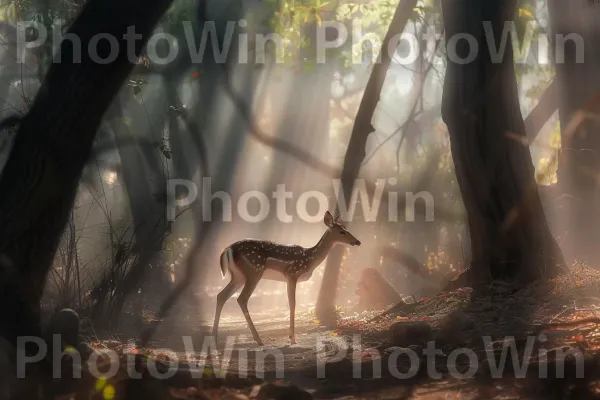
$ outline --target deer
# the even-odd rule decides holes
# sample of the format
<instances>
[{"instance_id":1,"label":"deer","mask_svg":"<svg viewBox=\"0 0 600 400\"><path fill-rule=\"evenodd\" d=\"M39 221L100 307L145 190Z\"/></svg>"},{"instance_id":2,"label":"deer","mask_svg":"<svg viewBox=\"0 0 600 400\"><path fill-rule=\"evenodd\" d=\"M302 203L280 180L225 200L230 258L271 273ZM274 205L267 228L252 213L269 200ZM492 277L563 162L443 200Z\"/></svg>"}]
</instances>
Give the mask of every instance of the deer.
<instances>
[{"instance_id":1,"label":"deer","mask_svg":"<svg viewBox=\"0 0 600 400\"><path fill-rule=\"evenodd\" d=\"M296 245L284 245L273 242L254 239L245 239L234 243L223 250L220 256L220 263L223 280L227 275L228 271L231 277L230 281L218 295L212 337L217 341L219 321L223 306L237 290L243 287L237 301L241 309L255 341L260 346L264 346L248 312L248 301L260 281L267 280L286 282L290 315L289 339L292 345L296 344L295 333L295 322L296 288L298 282L304 282L310 279L314 270L321 264L333 247L337 244L343 244L351 246L360 246L361 242L352 235L340 221L341 214L334 218L328 210L324 217L323 221L327 229L317 244L312 247L306 248Z\"/></svg>"}]
</instances>

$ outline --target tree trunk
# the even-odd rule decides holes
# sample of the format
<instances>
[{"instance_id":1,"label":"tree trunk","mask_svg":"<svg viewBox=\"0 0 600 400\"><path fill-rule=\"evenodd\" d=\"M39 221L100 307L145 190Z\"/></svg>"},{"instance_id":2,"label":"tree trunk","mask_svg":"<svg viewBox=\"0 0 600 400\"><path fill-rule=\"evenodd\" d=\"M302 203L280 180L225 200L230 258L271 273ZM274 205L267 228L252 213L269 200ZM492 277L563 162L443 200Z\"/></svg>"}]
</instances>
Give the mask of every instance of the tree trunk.
<instances>
[{"instance_id":1,"label":"tree trunk","mask_svg":"<svg viewBox=\"0 0 600 400\"><path fill-rule=\"evenodd\" d=\"M523 145L526 136L524 122L520 111L512 48L509 44L500 60L493 61L492 54L497 54L487 41L484 26L484 21L491 21L494 41L498 49L505 22L513 20L517 4L516 0L446 0L442 2L447 42L456 35L469 35L475 38L479 48L471 47L464 37L454 46L448 46L448 65L444 85L442 115L450 134L452 154L457 177L468 218L472 252L471 269L466 275L466 282L476 284L494 279L517 279L525 282L554 275L558 270L557 265L565 265L560 251L548 228L535 181L534 168L528 147ZM465 59L472 53L476 55L471 62L459 62L456 58Z\"/></svg>"},{"instance_id":2,"label":"tree trunk","mask_svg":"<svg viewBox=\"0 0 600 400\"><path fill-rule=\"evenodd\" d=\"M564 46L564 61L556 60L556 79L558 84L559 116L561 127L562 150L559 157L558 180L561 191L570 195L562 226L566 231L565 253L570 262L577 260L585 262L597 268L600 264L596 261L597 251L598 225L600 221L596 205L598 200L597 177L600 170L600 159L598 155L600 151L600 121L596 118L587 118L575 127L574 132L567 132L578 110L585 110L597 115L600 109L599 105L589 104L591 99L600 92L600 76L598 72L600 65L600 26L598 22L600 15L600 6L596 5L590 6L589 2L584 0L566 1L552 0L548 2L553 36L556 42L556 35L564 35L568 39L573 33L583 40L581 49L577 50L576 41L568 40ZM563 47L561 43L555 42L554 48L560 56Z\"/></svg>"},{"instance_id":3,"label":"tree trunk","mask_svg":"<svg viewBox=\"0 0 600 400\"><path fill-rule=\"evenodd\" d=\"M345 201L349 201L365 155L367 140L370 134L375 130L372 125L372 119L379 101L386 74L391 62L391 55L389 50L389 44L395 35L402 33L417 4L417 0L402 0L399 5L391 22L390 27L382 43L381 52L381 62L375 65L368 82L355 120L344 162L341 177L342 189ZM317 317L323 321L331 321L335 316L335 301L342 257L344 249L339 246L335 246L328 256L316 308Z\"/></svg>"},{"instance_id":4,"label":"tree trunk","mask_svg":"<svg viewBox=\"0 0 600 400\"><path fill-rule=\"evenodd\" d=\"M154 27L172 0L157 0L150 3L138 0L94 0L87 3L69 31L82 40L81 63L73 63L73 50L68 40L61 45L62 62L52 64L31 109L21 122L9 159L0 178L0 253L8 259L3 266L0 293L0 302L5 310L0 330L0 335L14 345L18 336L39 335L39 303L49 270L62 232L68 220L83 168L91 153L92 145L103 115L134 66L124 36L132 25L143 40L135 40L135 52L138 56ZM101 33L110 35L118 40L117 55L114 61L100 64L94 61L87 50L92 38ZM98 57L106 59L112 52L105 39L97 44Z\"/></svg>"},{"instance_id":5,"label":"tree trunk","mask_svg":"<svg viewBox=\"0 0 600 400\"><path fill-rule=\"evenodd\" d=\"M137 293L141 288L141 293L146 299L145 303L151 305L160 299L156 295L170 289L167 279L167 270L161 257L164 240L167 235L167 224L165 199L166 185L166 174L164 165L158 153L158 145L153 148L139 144L140 140L138 135L133 132L143 131L140 126L136 127L136 111L134 107L140 107L134 102L128 106L126 101L128 94L122 93L107 112L112 127L122 166L120 177L125 187L131 211L135 237L132 250L136 257L120 286L120 292L115 301L115 309L120 311L109 314L111 321L105 321L113 326L117 324L124 304L130 294ZM128 114L133 116L133 128L126 124L124 110L128 110ZM151 133L147 134L154 140Z\"/></svg>"}]
</instances>

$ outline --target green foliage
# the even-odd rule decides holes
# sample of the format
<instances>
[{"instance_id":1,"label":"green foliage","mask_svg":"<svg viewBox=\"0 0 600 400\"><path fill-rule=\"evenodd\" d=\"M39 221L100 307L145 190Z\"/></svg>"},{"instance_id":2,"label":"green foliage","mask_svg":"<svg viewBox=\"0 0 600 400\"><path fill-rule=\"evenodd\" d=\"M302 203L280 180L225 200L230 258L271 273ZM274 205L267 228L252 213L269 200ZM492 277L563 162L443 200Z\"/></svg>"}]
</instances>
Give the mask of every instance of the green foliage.
<instances>
[{"instance_id":1,"label":"green foliage","mask_svg":"<svg viewBox=\"0 0 600 400\"><path fill-rule=\"evenodd\" d=\"M346 3L338 7L336 17L338 22L344 23L350 29L354 29L353 24L357 24L364 36L357 42L351 44L339 50L339 61L342 68L350 68L355 64L355 60L362 58L361 62L365 62L364 54L372 53L371 57L373 62L375 55L380 52L380 48L372 48L370 41L374 41L380 47L388 29L398 4L398 0L375 0L367 4Z\"/></svg>"},{"instance_id":2,"label":"green foliage","mask_svg":"<svg viewBox=\"0 0 600 400\"><path fill-rule=\"evenodd\" d=\"M518 47L514 49L515 61L515 68L519 83L524 75L536 75L540 74L547 75L553 72L550 65L541 65L534 63L532 58L530 58L532 49L531 44L539 41L541 37L548 34L543 27L539 24L539 20L537 15L539 11L535 8L535 4L530 0L522 0L519 5L518 11L515 17L515 29L518 43L514 44ZM523 62L523 57L526 57Z\"/></svg>"},{"instance_id":3,"label":"green foliage","mask_svg":"<svg viewBox=\"0 0 600 400\"><path fill-rule=\"evenodd\" d=\"M556 121L552 131L550 133L548 147L550 151L545 156L541 156L536 167L536 180L539 185L550 185L558 182L557 172L558 170L558 158L560 150L562 146L561 139L561 130L559 121Z\"/></svg>"},{"instance_id":4,"label":"green foliage","mask_svg":"<svg viewBox=\"0 0 600 400\"><path fill-rule=\"evenodd\" d=\"M311 56L298 57L299 52L309 53L314 51L310 32L325 21L331 21L343 24L347 29L350 39L354 28L358 27L362 31L362 36L359 41L353 43L349 40L340 48L327 50L327 58L339 62L340 68L351 68L362 53L379 53L379 48L367 50L368 43L372 41L380 45L388 29L398 4L398 0L375 0L368 2L350 2L337 3L320 0L265 0L269 11L261 23L266 32L279 34L283 39L285 49L284 62L289 65L309 71L314 69L315 59ZM426 18L439 14L439 9L426 2L421 2L414 10L413 21L422 21Z\"/></svg>"},{"instance_id":5,"label":"green foliage","mask_svg":"<svg viewBox=\"0 0 600 400\"><path fill-rule=\"evenodd\" d=\"M530 99L538 99L543 93L546 89L550 83L551 77L542 76L536 83L530 86L525 93L526 97ZM532 71L538 74L546 72L540 68L538 69L532 69Z\"/></svg>"},{"instance_id":6,"label":"green foliage","mask_svg":"<svg viewBox=\"0 0 600 400\"><path fill-rule=\"evenodd\" d=\"M396 8L398 4L398 0L376 0L366 4L362 3L359 4L350 2L339 5L337 12L337 19L340 21L348 21L354 19L360 19L364 25L369 26L377 25L379 33L385 33L387 27L390 23Z\"/></svg>"},{"instance_id":7,"label":"green foliage","mask_svg":"<svg viewBox=\"0 0 600 400\"><path fill-rule=\"evenodd\" d=\"M173 21L179 23L183 21L190 21L195 19L196 17L198 6L197 1L191 0L181 0L174 2L165 14L163 18L168 21Z\"/></svg>"},{"instance_id":8,"label":"green foliage","mask_svg":"<svg viewBox=\"0 0 600 400\"><path fill-rule=\"evenodd\" d=\"M535 21L535 5L529 0L524 0L520 2L519 6L515 20L515 25L519 41L523 41L527 29L527 25Z\"/></svg>"},{"instance_id":9,"label":"green foliage","mask_svg":"<svg viewBox=\"0 0 600 400\"><path fill-rule=\"evenodd\" d=\"M278 35L283 39L284 49L283 59L284 63L294 65L297 63L297 55L299 50L311 48L312 45L305 32L308 26L316 24L321 24L323 20L323 12L330 3L317 0L304 1L286 0L281 1L275 0L267 0L266 2L270 11L266 20L266 30L270 32ZM309 60L304 58L304 64Z\"/></svg>"},{"instance_id":10,"label":"green foliage","mask_svg":"<svg viewBox=\"0 0 600 400\"><path fill-rule=\"evenodd\" d=\"M18 21L18 7L17 2L9 0L2 0L0 3L0 21L7 22L7 23L16 24Z\"/></svg>"}]
</instances>

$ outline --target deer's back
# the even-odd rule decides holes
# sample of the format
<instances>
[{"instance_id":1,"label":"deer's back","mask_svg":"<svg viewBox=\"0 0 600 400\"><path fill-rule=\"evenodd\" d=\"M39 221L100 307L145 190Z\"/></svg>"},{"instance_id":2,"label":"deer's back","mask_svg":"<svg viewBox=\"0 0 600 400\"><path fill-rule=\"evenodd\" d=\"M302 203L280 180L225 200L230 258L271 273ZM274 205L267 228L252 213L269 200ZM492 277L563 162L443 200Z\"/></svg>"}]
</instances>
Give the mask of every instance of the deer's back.
<instances>
[{"instance_id":1,"label":"deer's back","mask_svg":"<svg viewBox=\"0 0 600 400\"><path fill-rule=\"evenodd\" d=\"M241 255L255 259L270 259L268 258L284 261L292 261L303 255L305 250L303 247L296 245L285 245L274 242L254 239L244 239L246 240L239 241L230 246L233 251L234 257Z\"/></svg>"}]
</instances>

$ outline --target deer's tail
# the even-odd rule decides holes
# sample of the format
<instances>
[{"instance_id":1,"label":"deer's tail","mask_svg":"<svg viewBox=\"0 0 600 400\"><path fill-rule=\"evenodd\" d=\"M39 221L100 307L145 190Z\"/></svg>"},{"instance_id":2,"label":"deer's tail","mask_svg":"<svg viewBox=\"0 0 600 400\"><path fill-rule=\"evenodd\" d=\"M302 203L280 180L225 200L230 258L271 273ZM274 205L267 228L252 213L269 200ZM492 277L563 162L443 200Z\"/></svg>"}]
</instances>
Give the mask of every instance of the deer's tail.
<instances>
[{"instance_id":1,"label":"deer's tail","mask_svg":"<svg viewBox=\"0 0 600 400\"><path fill-rule=\"evenodd\" d=\"M223 278L225 278L230 267L231 263L233 263L233 252L230 246L221 253L220 259L220 263L222 275Z\"/></svg>"}]
</instances>

